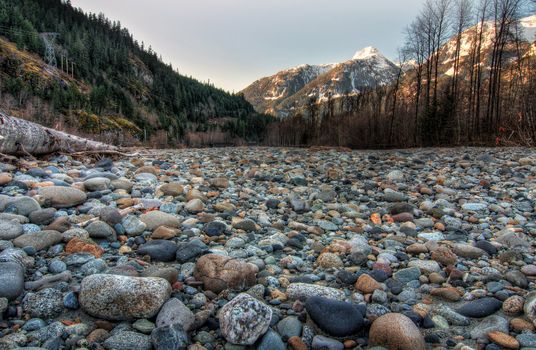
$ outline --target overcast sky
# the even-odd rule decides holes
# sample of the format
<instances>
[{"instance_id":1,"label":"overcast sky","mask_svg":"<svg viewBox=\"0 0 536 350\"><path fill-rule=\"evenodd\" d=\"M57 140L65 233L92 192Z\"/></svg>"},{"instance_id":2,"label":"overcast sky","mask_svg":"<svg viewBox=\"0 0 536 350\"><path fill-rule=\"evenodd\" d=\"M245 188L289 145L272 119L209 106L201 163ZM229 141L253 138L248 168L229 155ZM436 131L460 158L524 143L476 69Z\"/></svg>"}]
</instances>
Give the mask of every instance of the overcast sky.
<instances>
[{"instance_id":1,"label":"overcast sky","mask_svg":"<svg viewBox=\"0 0 536 350\"><path fill-rule=\"evenodd\" d=\"M282 69L306 63L314 64L340 62L351 58L356 51L367 46L375 46L389 58L396 59L396 49L402 44L404 29L419 12L423 0L192 0L71 0L73 6L80 7L87 12L103 13L112 20L117 20L132 33L137 40L150 46L183 74L192 76L202 81L208 81L229 91L239 91L260 77L271 75Z\"/></svg>"}]
</instances>

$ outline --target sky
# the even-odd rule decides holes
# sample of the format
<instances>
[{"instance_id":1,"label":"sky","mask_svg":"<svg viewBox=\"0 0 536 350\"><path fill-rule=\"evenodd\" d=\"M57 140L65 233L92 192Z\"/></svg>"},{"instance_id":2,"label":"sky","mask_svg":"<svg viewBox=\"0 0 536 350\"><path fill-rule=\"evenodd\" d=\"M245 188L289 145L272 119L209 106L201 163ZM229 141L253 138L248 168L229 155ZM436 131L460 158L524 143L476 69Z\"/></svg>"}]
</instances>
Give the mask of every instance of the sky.
<instances>
[{"instance_id":1,"label":"sky","mask_svg":"<svg viewBox=\"0 0 536 350\"><path fill-rule=\"evenodd\" d=\"M396 59L397 48L403 44L404 30L420 10L423 0L191 0L71 0L73 6L82 8L86 12L103 13L111 20L117 20L133 34L134 38L160 54L165 62L177 67L180 73L231 91L238 92L259 78L274 74L278 71L305 63L314 64L340 62L350 59L356 51L368 46L374 46L391 59Z\"/></svg>"}]
</instances>

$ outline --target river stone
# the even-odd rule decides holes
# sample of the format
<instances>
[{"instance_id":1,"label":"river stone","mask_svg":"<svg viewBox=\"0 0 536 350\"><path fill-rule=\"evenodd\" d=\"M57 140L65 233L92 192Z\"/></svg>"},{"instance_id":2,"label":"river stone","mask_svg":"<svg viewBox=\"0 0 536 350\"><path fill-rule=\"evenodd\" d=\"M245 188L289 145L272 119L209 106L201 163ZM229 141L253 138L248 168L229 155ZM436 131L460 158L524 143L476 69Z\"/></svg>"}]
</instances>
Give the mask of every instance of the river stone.
<instances>
[{"instance_id":1,"label":"river stone","mask_svg":"<svg viewBox=\"0 0 536 350\"><path fill-rule=\"evenodd\" d=\"M256 282L256 275L258 271L257 266L247 262L229 257L215 254L208 254L199 258L196 263L194 273L194 277L203 283L205 289L218 293L226 289L241 290L253 286Z\"/></svg>"},{"instance_id":2,"label":"river stone","mask_svg":"<svg viewBox=\"0 0 536 350\"><path fill-rule=\"evenodd\" d=\"M151 340L153 347L157 350L186 350L190 343L187 332L182 328L180 324L176 323L177 324L173 324L160 327L154 329L151 334Z\"/></svg>"},{"instance_id":3,"label":"river stone","mask_svg":"<svg viewBox=\"0 0 536 350\"><path fill-rule=\"evenodd\" d=\"M41 209L41 207L37 201L33 198L25 196L17 197L10 201L9 206L16 209L16 213L19 215L26 216L33 212Z\"/></svg>"},{"instance_id":4,"label":"river stone","mask_svg":"<svg viewBox=\"0 0 536 350\"><path fill-rule=\"evenodd\" d=\"M110 187L111 181L110 179L103 177L97 177L89 179L88 179L83 182L85 190L92 192L98 191L102 191L106 190Z\"/></svg>"},{"instance_id":5,"label":"river stone","mask_svg":"<svg viewBox=\"0 0 536 350\"><path fill-rule=\"evenodd\" d=\"M458 243L453 245L453 252L457 255L461 257L475 259L479 258L486 253L485 251L479 248L466 244Z\"/></svg>"},{"instance_id":6,"label":"river stone","mask_svg":"<svg viewBox=\"0 0 536 350\"><path fill-rule=\"evenodd\" d=\"M151 342L151 338L147 335L142 334L137 332L129 331L121 331L114 334L105 340L103 344L104 348L108 350L151 350L152 348Z\"/></svg>"},{"instance_id":7,"label":"river stone","mask_svg":"<svg viewBox=\"0 0 536 350\"><path fill-rule=\"evenodd\" d=\"M178 246L173 242L165 240L152 240L140 246L137 252L140 255L150 255L151 259L155 261L170 262L176 260L176 253Z\"/></svg>"},{"instance_id":8,"label":"river stone","mask_svg":"<svg viewBox=\"0 0 536 350\"><path fill-rule=\"evenodd\" d=\"M106 239L110 241L116 241L116 233L114 229L109 225L103 221L98 220L93 222L86 227L86 231L88 232L90 237L96 239Z\"/></svg>"},{"instance_id":9,"label":"river stone","mask_svg":"<svg viewBox=\"0 0 536 350\"><path fill-rule=\"evenodd\" d=\"M0 262L0 297L6 298L12 300L16 299L24 290L24 275L25 271L23 266L15 262Z\"/></svg>"},{"instance_id":10,"label":"river stone","mask_svg":"<svg viewBox=\"0 0 536 350\"><path fill-rule=\"evenodd\" d=\"M364 324L363 316L358 307L353 304L346 302L324 298L322 297L314 296L307 299L305 306L308 314L311 319L318 328L329 335L336 337L343 337L353 335L360 331Z\"/></svg>"},{"instance_id":11,"label":"river stone","mask_svg":"<svg viewBox=\"0 0 536 350\"><path fill-rule=\"evenodd\" d=\"M77 189L72 187L56 186L51 186L49 187L43 187L39 188L38 193L40 195L44 198L45 205L50 206L56 208L67 208L71 207L76 206L83 203L88 199L85 193Z\"/></svg>"},{"instance_id":12,"label":"river stone","mask_svg":"<svg viewBox=\"0 0 536 350\"><path fill-rule=\"evenodd\" d=\"M48 230L46 231L42 231L31 233L27 233L20 236L16 238L13 242L16 247L23 248L28 246L32 247L37 251L43 250L48 248L53 245L60 243L62 240L62 234L57 231Z\"/></svg>"},{"instance_id":13,"label":"river stone","mask_svg":"<svg viewBox=\"0 0 536 350\"><path fill-rule=\"evenodd\" d=\"M179 263L185 263L195 258L200 255L206 254L209 250L208 246L202 241L199 239L192 239L191 241L184 243L178 244L178 248L176 254L176 258Z\"/></svg>"},{"instance_id":14,"label":"river stone","mask_svg":"<svg viewBox=\"0 0 536 350\"><path fill-rule=\"evenodd\" d=\"M190 309L183 304L179 299L175 298L171 298L163 305L157 316L156 321L156 326L159 327L166 326L174 324L180 324L183 330L189 331L194 323L195 319L195 316Z\"/></svg>"},{"instance_id":15,"label":"river stone","mask_svg":"<svg viewBox=\"0 0 536 350\"><path fill-rule=\"evenodd\" d=\"M0 220L0 240L10 240L16 238L22 234L23 233L23 229L22 225L18 222L14 220L2 220L4 219Z\"/></svg>"},{"instance_id":16,"label":"river stone","mask_svg":"<svg viewBox=\"0 0 536 350\"><path fill-rule=\"evenodd\" d=\"M147 226L145 223L140 220L137 216L133 215L128 215L123 219L122 224L125 230L129 236L136 236L140 235L146 230Z\"/></svg>"},{"instance_id":17,"label":"river stone","mask_svg":"<svg viewBox=\"0 0 536 350\"><path fill-rule=\"evenodd\" d=\"M169 299L171 291L171 286L165 279L150 277L133 277L114 275L95 274L84 278L81 283L79 300L82 307L87 313L95 317L111 320L129 320L139 318L150 318L156 315L163 303Z\"/></svg>"},{"instance_id":18,"label":"river stone","mask_svg":"<svg viewBox=\"0 0 536 350\"><path fill-rule=\"evenodd\" d=\"M382 346L392 350L425 350L426 348L425 341L419 330L412 320L403 314L395 313L388 313L377 318L372 325L369 334L369 346Z\"/></svg>"},{"instance_id":19,"label":"river stone","mask_svg":"<svg viewBox=\"0 0 536 350\"><path fill-rule=\"evenodd\" d=\"M497 315L493 315L483 319L483 320L477 323L471 331L470 334L472 339L481 339L486 338L488 333L492 331L498 331L508 333L508 320L503 317Z\"/></svg>"},{"instance_id":20,"label":"river stone","mask_svg":"<svg viewBox=\"0 0 536 350\"><path fill-rule=\"evenodd\" d=\"M343 291L335 288L317 285L312 284L300 283L291 283L287 288L286 292L289 299L294 300L298 300L305 301L309 298L314 296L318 296L323 297L328 299L339 300L344 300L345 296Z\"/></svg>"},{"instance_id":21,"label":"river stone","mask_svg":"<svg viewBox=\"0 0 536 350\"><path fill-rule=\"evenodd\" d=\"M263 335L268 330L272 316L272 312L271 308L248 294L241 293L223 307L218 315L219 319L221 331L226 340L233 344L242 345L251 345L255 343L259 337Z\"/></svg>"},{"instance_id":22,"label":"river stone","mask_svg":"<svg viewBox=\"0 0 536 350\"><path fill-rule=\"evenodd\" d=\"M33 224L42 225L47 225L53 222L55 217L55 214L57 210L53 208L48 208L44 209L41 209L33 212L29 214L29 218L30 220Z\"/></svg>"},{"instance_id":23,"label":"river stone","mask_svg":"<svg viewBox=\"0 0 536 350\"><path fill-rule=\"evenodd\" d=\"M140 216L140 220L146 224L148 230L152 231L160 226L166 226L174 228L178 228L181 222L180 222L179 218L171 214L166 213L161 211L151 211L147 213Z\"/></svg>"},{"instance_id":24,"label":"river stone","mask_svg":"<svg viewBox=\"0 0 536 350\"><path fill-rule=\"evenodd\" d=\"M25 312L31 315L30 317L47 319L59 316L63 310L64 303L63 302L63 293L56 289L48 288L35 293L28 293L24 298L22 305Z\"/></svg>"},{"instance_id":25,"label":"river stone","mask_svg":"<svg viewBox=\"0 0 536 350\"><path fill-rule=\"evenodd\" d=\"M261 340L256 346L256 350L287 350L287 348L285 344L282 340L280 335L270 329L264 334L264 335Z\"/></svg>"},{"instance_id":26,"label":"river stone","mask_svg":"<svg viewBox=\"0 0 536 350\"><path fill-rule=\"evenodd\" d=\"M532 322L536 324L536 291L534 291L530 293L525 297L525 301L523 309L525 314Z\"/></svg>"},{"instance_id":27,"label":"river stone","mask_svg":"<svg viewBox=\"0 0 536 350\"><path fill-rule=\"evenodd\" d=\"M468 302L457 309L458 313L464 316L474 318L482 318L490 315L501 309L502 305L501 301L495 298L491 297L487 297Z\"/></svg>"}]
</instances>

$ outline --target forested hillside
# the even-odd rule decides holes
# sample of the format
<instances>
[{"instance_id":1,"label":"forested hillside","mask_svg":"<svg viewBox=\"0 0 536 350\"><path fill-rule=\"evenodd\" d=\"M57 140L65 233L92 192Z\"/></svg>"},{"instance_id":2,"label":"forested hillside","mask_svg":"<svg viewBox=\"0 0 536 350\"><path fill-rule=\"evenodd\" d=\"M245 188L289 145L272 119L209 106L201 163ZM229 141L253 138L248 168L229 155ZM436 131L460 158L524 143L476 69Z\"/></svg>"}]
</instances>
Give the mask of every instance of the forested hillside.
<instances>
[{"instance_id":1,"label":"forested hillside","mask_svg":"<svg viewBox=\"0 0 536 350\"><path fill-rule=\"evenodd\" d=\"M87 14L71 6L70 1L52 0L0 0L0 107L8 113L58 128L127 143L134 140L149 141L164 147L186 141L197 143L225 143L237 138L256 140L262 132L266 119L254 112L252 106L240 95L231 94L178 73L176 69L163 61L150 47L136 41L128 31L117 22L112 22L103 15ZM56 69L50 65L54 63L46 53L46 40L53 43Z\"/></svg>"}]
</instances>

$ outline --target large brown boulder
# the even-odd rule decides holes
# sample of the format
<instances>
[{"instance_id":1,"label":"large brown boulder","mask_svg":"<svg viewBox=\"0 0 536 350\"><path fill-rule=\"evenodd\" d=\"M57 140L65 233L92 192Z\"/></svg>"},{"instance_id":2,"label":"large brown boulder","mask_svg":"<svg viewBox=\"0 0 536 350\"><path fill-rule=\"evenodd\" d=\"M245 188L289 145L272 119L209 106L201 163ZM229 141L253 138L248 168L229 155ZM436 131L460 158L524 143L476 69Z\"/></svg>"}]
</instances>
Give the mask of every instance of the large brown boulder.
<instances>
[{"instance_id":1,"label":"large brown boulder","mask_svg":"<svg viewBox=\"0 0 536 350\"><path fill-rule=\"evenodd\" d=\"M425 350L426 347L424 338L417 327L410 318L402 314L396 313L390 313L381 316L374 321L371 327L369 335L369 346L381 346L393 350Z\"/></svg>"},{"instance_id":2,"label":"large brown boulder","mask_svg":"<svg viewBox=\"0 0 536 350\"><path fill-rule=\"evenodd\" d=\"M256 273L259 271L257 266L238 259L215 254L207 254L198 259L194 271L194 277L198 280L203 282L205 289L218 293L226 289L241 290L253 286L256 282Z\"/></svg>"}]
</instances>

